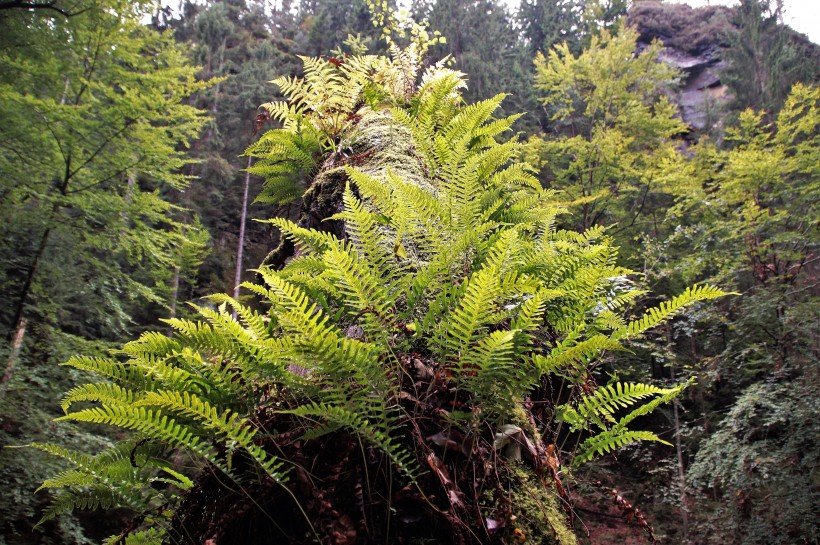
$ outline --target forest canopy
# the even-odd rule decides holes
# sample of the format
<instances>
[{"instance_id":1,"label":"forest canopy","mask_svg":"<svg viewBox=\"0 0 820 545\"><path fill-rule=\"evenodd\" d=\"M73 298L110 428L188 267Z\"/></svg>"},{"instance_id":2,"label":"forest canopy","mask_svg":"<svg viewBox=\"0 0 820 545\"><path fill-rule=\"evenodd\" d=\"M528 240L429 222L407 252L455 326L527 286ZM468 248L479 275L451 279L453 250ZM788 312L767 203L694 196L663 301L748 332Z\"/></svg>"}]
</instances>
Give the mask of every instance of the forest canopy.
<instances>
[{"instance_id":1,"label":"forest canopy","mask_svg":"<svg viewBox=\"0 0 820 545\"><path fill-rule=\"evenodd\" d=\"M11 493L2 501L2 543L337 543L811 543L816 541L817 381L818 101L817 69L807 62L818 50L782 25L782 4L745 0L735 9L670 9L670 24L660 24L665 5L621 3L525 0L515 14L491 0L418 2L406 13L358 0L268 3L237 0L182 4L176 12L145 1L2 3L0 183L4 232L0 282L10 304L1 312L3 377L0 386L0 477ZM721 29L714 43L680 48L687 20ZM86 517L88 509L110 510L105 520ZM687 121L694 102L704 123Z\"/></svg>"}]
</instances>

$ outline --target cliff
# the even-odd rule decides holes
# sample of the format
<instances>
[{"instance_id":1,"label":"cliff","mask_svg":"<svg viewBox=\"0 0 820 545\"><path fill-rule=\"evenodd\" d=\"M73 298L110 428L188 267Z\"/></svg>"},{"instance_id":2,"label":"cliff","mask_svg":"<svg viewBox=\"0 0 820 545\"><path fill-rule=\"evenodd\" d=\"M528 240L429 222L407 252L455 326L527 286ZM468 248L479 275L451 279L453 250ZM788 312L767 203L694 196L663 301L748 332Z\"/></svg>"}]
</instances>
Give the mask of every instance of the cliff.
<instances>
[{"instance_id":1,"label":"cliff","mask_svg":"<svg viewBox=\"0 0 820 545\"><path fill-rule=\"evenodd\" d=\"M662 41L666 47L662 60L677 68L683 75L676 99L679 105L683 119L694 130L700 130L710 125L716 118L717 113L734 98L722 74L728 64L726 52L730 46L733 36L738 32L736 8L721 6L711 6L696 8L683 4L669 4L653 0L635 1L627 17L627 24L636 27L640 34L638 47L644 47L656 39ZM787 27L783 27L787 33L787 39L795 57L803 62L820 66L820 48L806 37ZM817 81L816 75L810 79Z\"/></svg>"}]
</instances>

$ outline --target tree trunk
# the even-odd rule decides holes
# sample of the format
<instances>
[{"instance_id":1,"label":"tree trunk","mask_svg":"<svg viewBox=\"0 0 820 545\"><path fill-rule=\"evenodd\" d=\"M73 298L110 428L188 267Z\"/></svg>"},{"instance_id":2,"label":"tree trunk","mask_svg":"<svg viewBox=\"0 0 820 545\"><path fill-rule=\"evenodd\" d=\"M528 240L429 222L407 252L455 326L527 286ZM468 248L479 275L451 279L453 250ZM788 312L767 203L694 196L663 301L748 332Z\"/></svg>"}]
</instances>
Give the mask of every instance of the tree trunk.
<instances>
[{"instance_id":1,"label":"tree trunk","mask_svg":"<svg viewBox=\"0 0 820 545\"><path fill-rule=\"evenodd\" d=\"M684 459L682 447L680 418L677 400L673 400L672 404L673 412L673 419L677 464L678 482L680 497L680 502L682 517L682 523L683 543L688 543L689 519L688 500ZM674 361L670 359L670 377L673 383L676 381L676 373ZM667 337L668 349L671 350L672 340L671 327L667 326Z\"/></svg>"},{"instance_id":2,"label":"tree trunk","mask_svg":"<svg viewBox=\"0 0 820 545\"><path fill-rule=\"evenodd\" d=\"M33 261L20 292L17 305L16 305L11 327L8 333L9 340L15 337L16 333L24 322L23 313L35 278L43 255L49 239L51 231L50 225L45 230L38 245Z\"/></svg>"},{"instance_id":3,"label":"tree trunk","mask_svg":"<svg viewBox=\"0 0 820 545\"><path fill-rule=\"evenodd\" d=\"M16 330L9 357L7 361L5 371L0 381L0 403L2 403L10 381L13 375L14 368L17 362L24 341L25 331L27 323L25 319L21 319Z\"/></svg>"},{"instance_id":4,"label":"tree trunk","mask_svg":"<svg viewBox=\"0 0 820 545\"><path fill-rule=\"evenodd\" d=\"M245 232L249 191L250 172L246 169L244 182L242 206L240 220L240 228L237 249L237 253L235 275L233 295L234 299L238 300L242 275L243 252L245 239ZM252 158L248 156L247 169L252 166ZM234 309L233 316L236 320L236 311Z\"/></svg>"},{"instance_id":5,"label":"tree trunk","mask_svg":"<svg viewBox=\"0 0 820 545\"><path fill-rule=\"evenodd\" d=\"M218 106L220 89L220 83L217 83L214 87L214 96L213 103L210 110L213 120L208 126L208 128L205 140L210 144L212 140L214 130L213 128L217 121ZM222 41L219 51L220 56L216 74L211 72L210 59L210 54L209 57L208 72L210 77L217 77L221 75L224 68L224 61L227 38Z\"/></svg>"},{"instance_id":6,"label":"tree trunk","mask_svg":"<svg viewBox=\"0 0 820 545\"><path fill-rule=\"evenodd\" d=\"M174 269L174 272L172 277L170 299L169 303L170 311L170 318L176 318L176 308L180 282L181 267L178 263ZM174 329L170 326L168 332L169 337L173 337L174 333Z\"/></svg>"}]
</instances>

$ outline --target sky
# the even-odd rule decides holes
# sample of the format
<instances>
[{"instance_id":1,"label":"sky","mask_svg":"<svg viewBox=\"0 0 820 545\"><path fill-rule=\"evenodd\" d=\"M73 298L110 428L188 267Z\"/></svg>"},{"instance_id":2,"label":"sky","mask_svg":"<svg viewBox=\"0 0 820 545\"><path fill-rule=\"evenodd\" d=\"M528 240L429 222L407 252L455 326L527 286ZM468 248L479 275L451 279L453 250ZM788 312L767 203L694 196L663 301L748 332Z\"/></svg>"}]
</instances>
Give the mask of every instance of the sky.
<instances>
[{"instance_id":1,"label":"sky","mask_svg":"<svg viewBox=\"0 0 820 545\"><path fill-rule=\"evenodd\" d=\"M784 22L797 31L808 35L811 40L816 44L820 44L820 0L784 0ZM734 5L738 3L738 0L667 0L668 2L683 3L696 7L708 5Z\"/></svg>"},{"instance_id":2,"label":"sky","mask_svg":"<svg viewBox=\"0 0 820 545\"><path fill-rule=\"evenodd\" d=\"M820 0L784 0L784 17L785 23L797 31L807 35L816 44L820 44ZM736 5L740 0L664 0L670 3L684 3L694 7L699 7L707 5ZM519 4L519 0L502 0L512 9ZM161 0L163 5L170 5L175 8L179 0ZM409 5L411 0L398 0L400 5Z\"/></svg>"}]
</instances>

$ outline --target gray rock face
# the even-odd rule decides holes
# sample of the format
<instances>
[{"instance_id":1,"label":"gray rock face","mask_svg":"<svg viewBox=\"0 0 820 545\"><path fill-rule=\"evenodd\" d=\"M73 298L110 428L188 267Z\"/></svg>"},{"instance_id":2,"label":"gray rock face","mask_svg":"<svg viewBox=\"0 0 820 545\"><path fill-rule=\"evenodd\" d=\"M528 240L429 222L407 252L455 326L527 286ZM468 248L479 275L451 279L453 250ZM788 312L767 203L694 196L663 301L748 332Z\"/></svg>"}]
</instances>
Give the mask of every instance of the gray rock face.
<instances>
[{"instance_id":1,"label":"gray rock face","mask_svg":"<svg viewBox=\"0 0 820 545\"><path fill-rule=\"evenodd\" d=\"M721 70L727 65L722 58L722 50L728 45L727 37L734 29L731 23L731 8L716 6L693 8L684 4L669 4L653 0L641 0L634 2L627 19L627 24L636 27L640 34L639 47L644 47L654 40L660 40L666 49L661 56L662 60L681 71L682 75L681 86L672 97L679 105L683 120L694 130L702 130L717 119L720 107L731 98L727 88L721 81Z\"/></svg>"},{"instance_id":2,"label":"gray rock face","mask_svg":"<svg viewBox=\"0 0 820 545\"><path fill-rule=\"evenodd\" d=\"M720 73L725 66L725 61L719 58L717 48L710 48L696 55L674 48L666 48L660 57L662 61L680 70L683 76L681 84L677 94L677 99L683 120L694 129L699 130L704 128L715 118L715 114L722 104L730 99L727 86L721 82Z\"/></svg>"}]
</instances>

